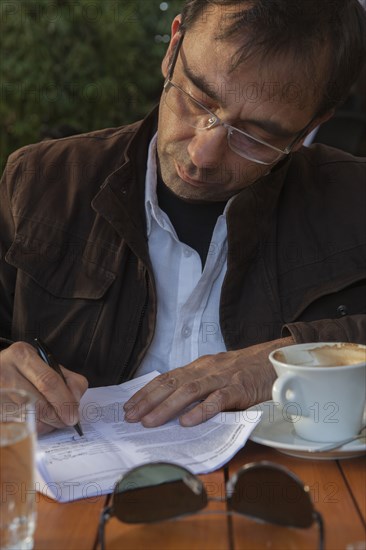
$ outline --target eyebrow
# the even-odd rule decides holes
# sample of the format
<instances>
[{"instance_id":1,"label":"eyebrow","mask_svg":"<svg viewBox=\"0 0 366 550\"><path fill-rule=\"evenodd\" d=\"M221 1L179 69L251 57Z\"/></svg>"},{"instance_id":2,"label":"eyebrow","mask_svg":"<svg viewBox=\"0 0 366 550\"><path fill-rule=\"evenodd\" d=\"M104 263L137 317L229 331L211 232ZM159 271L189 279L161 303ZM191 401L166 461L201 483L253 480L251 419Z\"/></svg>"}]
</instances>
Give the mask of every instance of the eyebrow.
<instances>
[{"instance_id":1,"label":"eyebrow","mask_svg":"<svg viewBox=\"0 0 366 550\"><path fill-rule=\"evenodd\" d=\"M183 65L183 71L186 77L199 89L206 95L219 103L222 103L224 107L226 105L222 101L222 97L215 92L213 88L204 76L197 75L188 68L184 62Z\"/></svg>"},{"instance_id":2,"label":"eyebrow","mask_svg":"<svg viewBox=\"0 0 366 550\"><path fill-rule=\"evenodd\" d=\"M305 128L295 131L288 130L279 123L275 121L266 119L247 119L239 121L243 124L249 124L262 129L271 135L281 138L291 138L305 130ZM184 62L183 65L183 72L187 79L191 81L197 88L210 98L225 107L225 103L222 98L213 88L204 76L195 74Z\"/></svg>"}]
</instances>

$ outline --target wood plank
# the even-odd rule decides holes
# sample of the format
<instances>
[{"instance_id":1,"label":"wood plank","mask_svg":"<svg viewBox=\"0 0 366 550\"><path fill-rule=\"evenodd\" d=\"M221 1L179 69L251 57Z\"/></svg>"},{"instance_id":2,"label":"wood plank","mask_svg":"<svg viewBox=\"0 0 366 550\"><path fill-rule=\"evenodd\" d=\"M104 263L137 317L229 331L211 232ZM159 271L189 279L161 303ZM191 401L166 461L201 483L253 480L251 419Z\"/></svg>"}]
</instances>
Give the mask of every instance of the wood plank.
<instances>
[{"instance_id":1,"label":"wood plank","mask_svg":"<svg viewBox=\"0 0 366 550\"><path fill-rule=\"evenodd\" d=\"M356 502L364 521L366 521L366 461L365 457L353 458L355 459L340 460L339 464L351 489Z\"/></svg>"},{"instance_id":2,"label":"wood plank","mask_svg":"<svg viewBox=\"0 0 366 550\"><path fill-rule=\"evenodd\" d=\"M58 503L38 493L37 494L37 512L38 516L35 537L35 545L34 550L92 550L96 540L100 513L104 505L106 497L102 496L93 498L80 500L68 503Z\"/></svg>"},{"instance_id":3,"label":"wood plank","mask_svg":"<svg viewBox=\"0 0 366 550\"><path fill-rule=\"evenodd\" d=\"M228 550L228 531L227 516L223 514L206 515L201 513L168 521L151 524L130 525L124 524L115 519L111 519L106 526L106 549L111 550L147 550L188 550ZM221 497L225 492L225 487L223 470L199 477L203 480L209 497ZM225 509L225 503L217 502L210 502L206 510L214 511Z\"/></svg>"},{"instance_id":4,"label":"wood plank","mask_svg":"<svg viewBox=\"0 0 366 550\"><path fill-rule=\"evenodd\" d=\"M349 491L348 483L360 508L365 506L364 486L365 482L364 459L355 459L339 462L342 472L336 461L307 460L289 457L267 447L249 442L230 464L230 475L245 463L260 460L271 460L287 467L309 485L315 506L323 515L326 528L326 549L332 550L349 547L359 547L365 536L360 515ZM123 549L128 550L187 550L231 550L227 515L214 514L210 515L198 514L175 520L146 525L126 525L114 519L108 522L106 529L106 549L111 550ZM57 503L38 494L38 517L35 541L35 550L93 550L97 535L99 516L105 502L105 496L63 504ZM258 523L244 517L232 517L234 550L253 550L267 548L283 550L290 548L299 550L317 547L317 530L315 525L307 530L291 529ZM202 477L209 497L222 497L225 493L224 472L220 471ZM225 503L210 502L208 511L225 510ZM347 480L346 484L342 470Z\"/></svg>"},{"instance_id":5,"label":"wood plank","mask_svg":"<svg viewBox=\"0 0 366 550\"><path fill-rule=\"evenodd\" d=\"M336 461L312 460L290 457L267 447L249 441L244 449L234 458L230 465L229 471L231 476L242 464L260 460L269 460L287 467L309 486L314 506L323 516L325 527L325 545L327 550L340 549L364 540L364 529L355 505ZM246 518L235 516L233 522L234 550L251 550L267 548L282 550L293 548L297 550L312 548L316 549L318 542L318 533L315 523L310 529L297 529L274 526L255 522Z\"/></svg>"}]
</instances>

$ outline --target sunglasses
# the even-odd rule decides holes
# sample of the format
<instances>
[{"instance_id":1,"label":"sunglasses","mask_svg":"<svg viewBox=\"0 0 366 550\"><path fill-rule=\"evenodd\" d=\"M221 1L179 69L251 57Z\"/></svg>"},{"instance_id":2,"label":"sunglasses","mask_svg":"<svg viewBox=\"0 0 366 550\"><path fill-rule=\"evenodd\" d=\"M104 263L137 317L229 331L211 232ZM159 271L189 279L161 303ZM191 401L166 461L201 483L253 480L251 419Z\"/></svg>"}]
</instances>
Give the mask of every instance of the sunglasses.
<instances>
[{"instance_id":1,"label":"sunglasses","mask_svg":"<svg viewBox=\"0 0 366 550\"><path fill-rule=\"evenodd\" d=\"M114 517L125 523L133 524L157 522L169 519L177 518L202 511L210 501L227 501L227 510L223 513L244 515L253 519L288 527L309 528L316 522L319 530L319 550L324 550L324 530L322 516L314 508L310 497L309 490L295 474L280 465L266 461L262 461L248 464L239 469L226 484L227 497L209 498L201 479L182 466L170 463L161 462L138 466L128 472L116 483L111 506L105 507L101 514L99 528L99 538L101 550L105 549L104 531L107 520Z\"/></svg>"}]
</instances>

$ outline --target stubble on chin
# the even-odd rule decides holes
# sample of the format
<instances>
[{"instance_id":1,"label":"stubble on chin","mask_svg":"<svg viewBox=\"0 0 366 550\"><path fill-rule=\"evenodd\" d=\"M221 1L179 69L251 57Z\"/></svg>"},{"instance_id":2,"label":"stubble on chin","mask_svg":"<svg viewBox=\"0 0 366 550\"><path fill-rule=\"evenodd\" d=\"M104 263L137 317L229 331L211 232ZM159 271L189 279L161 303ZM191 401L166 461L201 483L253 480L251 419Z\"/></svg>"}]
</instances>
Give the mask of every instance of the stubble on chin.
<instances>
[{"instance_id":1,"label":"stubble on chin","mask_svg":"<svg viewBox=\"0 0 366 550\"><path fill-rule=\"evenodd\" d=\"M182 159L180 154L171 150L173 144L169 144L164 152L158 153L157 157L158 161L158 169L161 177L166 186L177 196L184 200L198 202L226 201L268 173L270 169L264 171L262 167L256 164L252 164L244 165L238 161L230 164L220 163L219 167L209 165L199 170L188 159ZM183 168L184 171L191 179L203 182L202 186L197 185L197 187L183 180L179 175L176 167L177 165Z\"/></svg>"}]
</instances>

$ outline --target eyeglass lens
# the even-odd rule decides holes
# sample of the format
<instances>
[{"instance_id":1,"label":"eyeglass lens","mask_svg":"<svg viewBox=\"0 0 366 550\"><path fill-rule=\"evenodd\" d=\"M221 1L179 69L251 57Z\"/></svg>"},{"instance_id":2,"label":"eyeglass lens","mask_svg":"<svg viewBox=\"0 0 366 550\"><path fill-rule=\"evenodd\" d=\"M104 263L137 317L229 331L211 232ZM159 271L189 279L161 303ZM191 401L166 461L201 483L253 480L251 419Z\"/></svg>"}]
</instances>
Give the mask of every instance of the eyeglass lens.
<instances>
[{"instance_id":1,"label":"eyeglass lens","mask_svg":"<svg viewBox=\"0 0 366 550\"><path fill-rule=\"evenodd\" d=\"M313 506L309 496L299 480L295 479L288 473L272 466L254 465L237 472L233 495L228 500L229 507L237 512L256 519L261 519L268 522L293 527L306 528L311 526L313 522Z\"/></svg>"},{"instance_id":2,"label":"eyeglass lens","mask_svg":"<svg viewBox=\"0 0 366 550\"><path fill-rule=\"evenodd\" d=\"M165 95L165 101L170 110L179 117L183 117L183 119L189 126L200 129L205 129L211 127L214 121L211 120L212 114L197 102L188 94L173 84L169 82Z\"/></svg>"},{"instance_id":3,"label":"eyeglass lens","mask_svg":"<svg viewBox=\"0 0 366 550\"><path fill-rule=\"evenodd\" d=\"M180 466L162 463L138 467L125 476L117 485L115 489L113 505L113 514L122 521L128 523L140 523L157 521L197 512L206 507L208 501L206 492L201 480ZM299 480L286 471L275 466L254 463L243 468L234 476L234 480L228 483L232 485L231 495L227 499L229 509L250 517L281 525L304 528L312 526L313 520L313 507L310 497Z\"/></svg>"},{"instance_id":4,"label":"eyeglass lens","mask_svg":"<svg viewBox=\"0 0 366 550\"><path fill-rule=\"evenodd\" d=\"M120 520L127 523L141 523L158 521L196 512L204 508L207 504L207 495L201 481L182 467L168 464L152 464L139 467L135 469L118 483L115 489L113 504L113 513Z\"/></svg>"},{"instance_id":5,"label":"eyeglass lens","mask_svg":"<svg viewBox=\"0 0 366 550\"><path fill-rule=\"evenodd\" d=\"M165 88L165 103L176 116L191 127L202 130L207 129L215 125L217 117L177 85L169 82ZM250 160L257 161L266 164L271 164L277 160L281 155L279 152L257 141L253 138L230 126L228 129L228 140L231 149L238 154Z\"/></svg>"}]
</instances>

